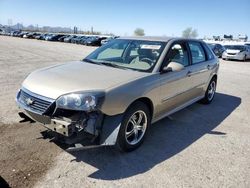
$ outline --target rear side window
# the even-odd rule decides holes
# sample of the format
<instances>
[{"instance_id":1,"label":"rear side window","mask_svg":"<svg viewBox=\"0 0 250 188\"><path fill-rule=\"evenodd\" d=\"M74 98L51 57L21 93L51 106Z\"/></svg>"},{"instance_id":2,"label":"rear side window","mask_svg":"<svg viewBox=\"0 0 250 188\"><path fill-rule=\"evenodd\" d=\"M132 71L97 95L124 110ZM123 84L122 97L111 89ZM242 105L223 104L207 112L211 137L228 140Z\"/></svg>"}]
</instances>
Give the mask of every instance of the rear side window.
<instances>
[{"instance_id":1,"label":"rear side window","mask_svg":"<svg viewBox=\"0 0 250 188\"><path fill-rule=\"evenodd\" d=\"M206 60L205 52L204 52L203 48L199 42L188 42L189 47L191 52L192 58L192 64L196 64L202 62Z\"/></svg>"},{"instance_id":2,"label":"rear side window","mask_svg":"<svg viewBox=\"0 0 250 188\"><path fill-rule=\"evenodd\" d=\"M207 59L209 60L214 59L214 57L213 53L212 53L210 48L208 47L209 46L203 43L203 46L205 50L207 55Z\"/></svg>"}]
</instances>

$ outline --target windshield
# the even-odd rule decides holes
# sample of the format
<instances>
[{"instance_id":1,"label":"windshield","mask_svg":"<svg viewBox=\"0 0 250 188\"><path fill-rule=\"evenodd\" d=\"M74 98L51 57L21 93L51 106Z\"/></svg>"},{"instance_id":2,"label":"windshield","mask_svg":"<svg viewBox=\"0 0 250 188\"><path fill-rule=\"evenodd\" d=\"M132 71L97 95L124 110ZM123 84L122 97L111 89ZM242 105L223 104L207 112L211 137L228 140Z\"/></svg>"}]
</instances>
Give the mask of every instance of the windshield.
<instances>
[{"instance_id":1,"label":"windshield","mask_svg":"<svg viewBox=\"0 0 250 188\"><path fill-rule=\"evenodd\" d=\"M96 50L84 59L84 61L92 63L100 64L119 68L123 68L141 71L147 72L151 72L154 66L158 60L165 46L165 42L147 41L137 40L115 39L110 42Z\"/></svg>"},{"instance_id":2,"label":"windshield","mask_svg":"<svg viewBox=\"0 0 250 188\"><path fill-rule=\"evenodd\" d=\"M244 51L245 50L245 46L241 45L225 45L224 47L227 49L237 50Z\"/></svg>"}]
</instances>

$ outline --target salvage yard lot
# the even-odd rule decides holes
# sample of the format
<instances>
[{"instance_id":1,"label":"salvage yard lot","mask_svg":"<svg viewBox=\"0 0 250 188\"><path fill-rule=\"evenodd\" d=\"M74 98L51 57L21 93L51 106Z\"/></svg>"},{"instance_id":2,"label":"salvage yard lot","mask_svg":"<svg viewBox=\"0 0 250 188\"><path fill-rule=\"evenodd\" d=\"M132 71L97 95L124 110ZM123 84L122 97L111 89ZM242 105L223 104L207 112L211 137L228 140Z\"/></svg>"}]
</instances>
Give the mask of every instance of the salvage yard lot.
<instances>
[{"instance_id":1,"label":"salvage yard lot","mask_svg":"<svg viewBox=\"0 0 250 188\"><path fill-rule=\"evenodd\" d=\"M136 151L129 153L121 153L111 147L105 147L72 152L68 153L48 139L43 139L42 133L45 129L36 123L19 123L20 119L17 115L18 110L15 104L15 95L25 77L32 71L43 67L81 59L96 48L72 44L24 39L4 36L0 36L0 102L0 176L4 179L13 187L126 187L250 187L250 81L250 62L228 61L221 61L218 82L217 94L212 104L207 106L197 103L158 122L151 127L150 132L144 144Z\"/></svg>"}]
</instances>

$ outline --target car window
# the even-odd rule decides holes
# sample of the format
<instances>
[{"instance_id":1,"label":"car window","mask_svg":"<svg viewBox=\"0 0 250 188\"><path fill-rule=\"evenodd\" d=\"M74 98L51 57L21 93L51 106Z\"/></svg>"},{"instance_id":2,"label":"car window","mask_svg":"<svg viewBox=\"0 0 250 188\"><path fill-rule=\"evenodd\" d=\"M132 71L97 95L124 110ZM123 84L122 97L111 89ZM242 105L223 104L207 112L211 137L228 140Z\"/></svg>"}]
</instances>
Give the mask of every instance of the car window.
<instances>
[{"instance_id":1,"label":"car window","mask_svg":"<svg viewBox=\"0 0 250 188\"><path fill-rule=\"evenodd\" d=\"M103 51L98 54L97 58L100 59L105 59L112 58L121 57L123 53L123 49L127 46L125 45L128 45L128 43L114 43L110 45L110 48L107 48L103 50Z\"/></svg>"},{"instance_id":2,"label":"car window","mask_svg":"<svg viewBox=\"0 0 250 188\"><path fill-rule=\"evenodd\" d=\"M192 64L195 64L205 61L206 59L205 53L200 43L198 42L188 42L189 47L191 52L192 58Z\"/></svg>"},{"instance_id":3,"label":"car window","mask_svg":"<svg viewBox=\"0 0 250 188\"><path fill-rule=\"evenodd\" d=\"M135 40L119 39L115 39L104 45L93 52L83 60L86 62L90 62L103 65L116 67L117 68L122 68L150 72L152 71L160 56L165 46L165 42L153 41Z\"/></svg>"},{"instance_id":4,"label":"car window","mask_svg":"<svg viewBox=\"0 0 250 188\"><path fill-rule=\"evenodd\" d=\"M177 44L179 43L175 44L170 48L170 49L167 56L167 63L174 62L176 62L182 64L183 66L187 66L189 65L187 49L181 44Z\"/></svg>"},{"instance_id":5,"label":"car window","mask_svg":"<svg viewBox=\"0 0 250 188\"><path fill-rule=\"evenodd\" d=\"M138 53L139 45L132 45L130 48L129 55L131 57L140 55Z\"/></svg>"},{"instance_id":6,"label":"car window","mask_svg":"<svg viewBox=\"0 0 250 188\"><path fill-rule=\"evenodd\" d=\"M213 52L212 54L210 47L209 49L208 45L204 44L203 44L203 46L206 52L208 60L210 60L214 58Z\"/></svg>"}]
</instances>

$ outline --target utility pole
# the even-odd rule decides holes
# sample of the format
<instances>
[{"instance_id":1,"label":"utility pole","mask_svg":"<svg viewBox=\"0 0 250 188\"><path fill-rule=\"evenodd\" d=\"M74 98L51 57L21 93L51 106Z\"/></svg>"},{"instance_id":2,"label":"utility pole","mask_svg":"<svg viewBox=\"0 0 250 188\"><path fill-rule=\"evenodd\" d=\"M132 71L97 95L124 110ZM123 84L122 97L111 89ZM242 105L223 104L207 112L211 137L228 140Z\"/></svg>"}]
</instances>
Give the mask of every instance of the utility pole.
<instances>
[{"instance_id":1,"label":"utility pole","mask_svg":"<svg viewBox=\"0 0 250 188\"><path fill-rule=\"evenodd\" d=\"M8 19L8 25L9 27L12 26L12 19Z\"/></svg>"}]
</instances>

